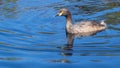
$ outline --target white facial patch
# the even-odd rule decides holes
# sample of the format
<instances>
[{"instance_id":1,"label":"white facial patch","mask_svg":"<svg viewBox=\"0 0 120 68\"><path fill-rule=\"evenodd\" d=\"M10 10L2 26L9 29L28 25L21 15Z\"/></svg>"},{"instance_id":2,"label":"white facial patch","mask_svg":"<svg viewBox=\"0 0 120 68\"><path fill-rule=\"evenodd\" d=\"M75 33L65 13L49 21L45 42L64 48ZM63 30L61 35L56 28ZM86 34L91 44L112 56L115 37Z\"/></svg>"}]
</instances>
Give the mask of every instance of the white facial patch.
<instances>
[{"instance_id":1,"label":"white facial patch","mask_svg":"<svg viewBox=\"0 0 120 68\"><path fill-rule=\"evenodd\" d=\"M59 15L60 17L63 13L63 11L59 13Z\"/></svg>"}]
</instances>

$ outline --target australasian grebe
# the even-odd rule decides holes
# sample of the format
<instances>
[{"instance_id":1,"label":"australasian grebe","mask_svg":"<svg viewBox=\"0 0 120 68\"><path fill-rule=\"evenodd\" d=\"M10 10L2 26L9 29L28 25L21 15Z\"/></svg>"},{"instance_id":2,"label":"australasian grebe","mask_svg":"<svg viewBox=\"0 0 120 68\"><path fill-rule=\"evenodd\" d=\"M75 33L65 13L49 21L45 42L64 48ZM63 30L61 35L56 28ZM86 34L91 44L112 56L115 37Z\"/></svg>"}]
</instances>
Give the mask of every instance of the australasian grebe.
<instances>
[{"instance_id":1,"label":"australasian grebe","mask_svg":"<svg viewBox=\"0 0 120 68\"><path fill-rule=\"evenodd\" d=\"M61 8L63 9L60 9L57 15L58 16L65 16L66 18L66 22L67 20L66 25L66 29L67 33L76 34L86 33L91 32L95 33L103 30L106 29L107 26L105 22L103 21L99 22L101 23L94 21L84 21L78 22L78 23L73 25L72 22L72 16L69 10L65 8Z\"/></svg>"}]
</instances>

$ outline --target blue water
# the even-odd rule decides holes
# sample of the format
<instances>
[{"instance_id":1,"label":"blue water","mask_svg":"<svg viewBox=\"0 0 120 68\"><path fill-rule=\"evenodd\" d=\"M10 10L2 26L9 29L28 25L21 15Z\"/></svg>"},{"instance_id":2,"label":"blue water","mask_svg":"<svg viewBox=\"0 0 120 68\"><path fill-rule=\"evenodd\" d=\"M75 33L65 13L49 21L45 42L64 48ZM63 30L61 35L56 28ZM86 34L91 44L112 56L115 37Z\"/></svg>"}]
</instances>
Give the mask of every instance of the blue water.
<instances>
[{"instance_id":1,"label":"blue water","mask_svg":"<svg viewBox=\"0 0 120 68\"><path fill-rule=\"evenodd\" d=\"M58 68L68 68L66 67L73 68L120 68L120 40L120 1L118 0L99 0L101 1L93 0L41 0L0 0L0 68L49 68L53 67ZM55 17L55 16L59 9L64 7L67 8L72 12L74 22L80 21L83 20L95 20L99 21L104 20L107 22L108 26L106 30L98 33L96 35L83 37L75 38L74 39L73 45L74 46L69 49L67 49L67 40L65 30L65 22L66 22L64 17Z\"/></svg>"}]
</instances>

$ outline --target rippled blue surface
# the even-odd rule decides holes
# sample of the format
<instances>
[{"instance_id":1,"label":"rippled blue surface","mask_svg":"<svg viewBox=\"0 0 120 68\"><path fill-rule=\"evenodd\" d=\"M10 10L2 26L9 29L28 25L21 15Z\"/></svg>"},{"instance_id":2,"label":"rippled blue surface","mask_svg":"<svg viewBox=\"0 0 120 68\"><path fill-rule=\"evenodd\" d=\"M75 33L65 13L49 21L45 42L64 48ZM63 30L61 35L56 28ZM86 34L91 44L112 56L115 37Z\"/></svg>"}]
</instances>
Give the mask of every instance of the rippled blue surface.
<instances>
[{"instance_id":1,"label":"rippled blue surface","mask_svg":"<svg viewBox=\"0 0 120 68\"><path fill-rule=\"evenodd\" d=\"M58 68L68 68L66 67L73 68L120 68L120 15L120 1L118 0L99 0L101 1L95 0L43 0L0 0L0 68L49 68L53 67ZM64 7L69 8L72 13L74 22L87 19L90 20L106 20L108 27L106 30L96 34L97 35L84 37L75 38L72 49L65 49L66 47L67 41L65 31L65 22L66 22L64 17L56 17L54 16L61 7Z\"/></svg>"}]
</instances>

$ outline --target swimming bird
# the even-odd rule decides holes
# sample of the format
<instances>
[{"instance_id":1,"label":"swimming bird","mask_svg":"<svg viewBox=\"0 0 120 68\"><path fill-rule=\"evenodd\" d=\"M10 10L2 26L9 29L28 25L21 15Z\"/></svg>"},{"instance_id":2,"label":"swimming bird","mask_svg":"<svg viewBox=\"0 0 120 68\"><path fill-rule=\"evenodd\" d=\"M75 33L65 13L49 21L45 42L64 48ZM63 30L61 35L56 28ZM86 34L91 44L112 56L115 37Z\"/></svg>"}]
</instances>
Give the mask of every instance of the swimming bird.
<instances>
[{"instance_id":1,"label":"swimming bird","mask_svg":"<svg viewBox=\"0 0 120 68\"><path fill-rule=\"evenodd\" d=\"M66 19L66 32L72 34L82 34L89 33L93 34L106 29L107 25L104 21L99 22L90 20L82 21L79 22L75 24L73 24L72 20L72 16L70 11L68 9L64 8L60 9L56 16L64 16Z\"/></svg>"}]
</instances>

